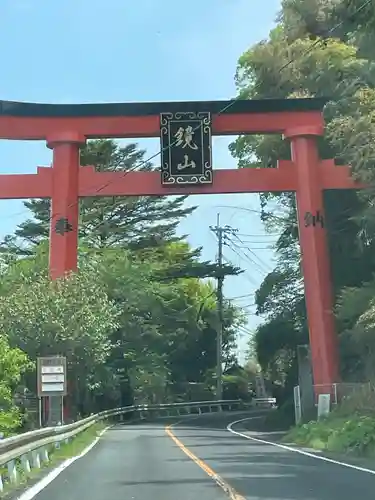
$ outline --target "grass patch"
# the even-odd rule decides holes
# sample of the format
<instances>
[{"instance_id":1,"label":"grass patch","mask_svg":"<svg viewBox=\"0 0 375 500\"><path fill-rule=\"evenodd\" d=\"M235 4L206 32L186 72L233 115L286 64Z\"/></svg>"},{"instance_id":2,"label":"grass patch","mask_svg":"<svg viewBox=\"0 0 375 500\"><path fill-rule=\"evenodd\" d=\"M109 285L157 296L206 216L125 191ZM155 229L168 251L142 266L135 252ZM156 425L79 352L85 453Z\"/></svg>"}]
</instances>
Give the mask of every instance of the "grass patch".
<instances>
[{"instance_id":1,"label":"grass patch","mask_svg":"<svg viewBox=\"0 0 375 500\"><path fill-rule=\"evenodd\" d=\"M375 418L372 416L359 415L343 416L334 412L321 420L297 426L290 430L283 439L284 442L293 443L302 446L306 446L313 449L340 453L351 454L358 456L375 457Z\"/></svg>"},{"instance_id":2,"label":"grass patch","mask_svg":"<svg viewBox=\"0 0 375 500\"><path fill-rule=\"evenodd\" d=\"M48 451L49 455L49 459L48 463L41 463L41 469L32 468L30 473L27 475L23 468L20 460L15 461L18 475L18 484L13 484L9 481L7 469L3 467L0 470L2 476L4 487L4 491L0 494L0 498L17 498L19 492L24 490L26 486L34 484L51 470L67 459L76 456L80 454L97 438L99 434L107 425L103 422L98 422L79 434L69 442L65 444L61 443L59 448L55 448L52 444Z\"/></svg>"},{"instance_id":3,"label":"grass patch","mask_svg":"<svg viewBox=\"0 0 375 500\"><path fill-rule=\"evenodd\" d=\"M51 460L64 460L78 455L97 438L99 433L106 427L105 423L100 422L95 424L76 436L72 441L67 444L61 445L61 447L54 450L51 456Z\"/></svg>"}]
</instances>

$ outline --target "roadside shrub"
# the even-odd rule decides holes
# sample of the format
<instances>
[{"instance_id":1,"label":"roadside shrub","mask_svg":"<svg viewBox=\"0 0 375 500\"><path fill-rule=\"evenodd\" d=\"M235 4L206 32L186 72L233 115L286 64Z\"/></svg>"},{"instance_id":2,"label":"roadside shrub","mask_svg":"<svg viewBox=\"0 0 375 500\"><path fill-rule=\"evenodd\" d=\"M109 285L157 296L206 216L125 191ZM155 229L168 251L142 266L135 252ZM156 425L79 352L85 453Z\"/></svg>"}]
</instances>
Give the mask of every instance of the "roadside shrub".
<instances>
[{"instance_id":1,"label":"roadside shrub","mask_svg":"<svg viewBox=\"0 0 375 500\"><path fill-rule=\"evenodd\" d=\"M299 445L306 446L316 449L344 453L351 453L357 455L373 455L375 452L375 418L369 416L355 415L351 418L345 418L334 413L329 416L317 422L312 422L298 426L291 430L284 438L284 442L293 442Z\"/></svg>"},{"instance_id":2,"label":"roadside shrub","mask_svg":"<svg viewBox=\"0 0 375 500\"><path fill-rule=\"evenodd\" d=\"M7 411L1 410L0 413L0 431L3 435L3 437L7 437L15 433L21 426L22 422L22 418L21 413L16 407Z\"/></svg>"}]
</instances>

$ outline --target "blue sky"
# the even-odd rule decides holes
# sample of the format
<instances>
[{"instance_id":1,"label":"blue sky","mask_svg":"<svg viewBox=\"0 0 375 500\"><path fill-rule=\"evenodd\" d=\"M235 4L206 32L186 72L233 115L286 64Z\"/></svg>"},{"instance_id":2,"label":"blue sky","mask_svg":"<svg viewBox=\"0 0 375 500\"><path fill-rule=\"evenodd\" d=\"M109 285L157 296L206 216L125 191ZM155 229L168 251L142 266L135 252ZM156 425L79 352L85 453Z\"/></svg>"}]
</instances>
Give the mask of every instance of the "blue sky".
<instances>
[{"instance_id":1,"label":"blue sky","mask_svg":"<svg viewBox=\"0 0 375 500\"><path fill-rule=\"evenodd\" d=\"M238 57L253 44L267 37L280 7L280 0L192 0L188 2L141 0L134 2L123 0L65 0L61 2L41 0L0 0L1 31L0 38L2 69L0 83L0 97L5 100L64 103L228 99L235 96L234 75ZM208 226L216 224L216 214L220 211L221 223L235 227L244 243L237 242L243 249L233 251L228 245L224 249L224 257L247 271L240 276L227 279L224 290L227 297L239 297L235 303L245 306L248 313L248 328L253 329L261 320L254 315L253 294L272 264L273 253L266 248L273 239L265 233L259 218L258 195L210 195L190 197L189 203L200 207L181 225L180 232L189 235L190 244L204 247L204 259L214 259L216 252L216 241ZM52 153L40 142L0 141L0 173L32 173L38 165L49 165ZM0 237L12 231L28 215L20 200L0 201ZM236 168L235 162L228 152L228 145L233 138L217 137L213 142L215 168ZM157 139L138 141L151 155L158 151L159 143ZM242 360L246 349L247 336L244 332L239 339L239 349Z\"/></svg>"}]
</instances>

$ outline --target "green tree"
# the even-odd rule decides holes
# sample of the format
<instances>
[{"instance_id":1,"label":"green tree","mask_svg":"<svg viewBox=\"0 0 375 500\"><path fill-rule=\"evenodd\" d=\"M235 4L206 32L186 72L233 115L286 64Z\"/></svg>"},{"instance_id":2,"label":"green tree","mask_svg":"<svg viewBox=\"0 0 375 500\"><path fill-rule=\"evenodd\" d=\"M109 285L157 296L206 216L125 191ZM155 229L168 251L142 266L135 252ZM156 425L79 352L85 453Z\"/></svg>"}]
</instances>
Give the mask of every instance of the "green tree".
<instances>
[{"instance_id":1,"label":"green tree","mask_svg":"<svg viewBox=\"0 0 375 500\"><path fill-rule=\"evenodd\" d=\"M138 197L97 197L80 199L80 238L83 244L92 248L100 248L120 246L127 246L140 247L157 245L159 240L166 240L175 239L175 230L180 220L194 211L195 207L183 207L186 196L174 197L161 197L142 196ZM111 140L92 140L81 151L81 166L93 165L97 171L112 171L125 172L135 170L150 171L155 168L150 162L146 161L145 151L138 149L136 144L129 144L123 147ZM24 205L32 212L33 219L29 219L20 224L14 235L6 237L2 246L4 251L17 252L24 255L32 253L36 245L47 238L49 234L50 206L50 199L24 201Z\"/></svg>"},{"instance_id":2,"label":"green tree","mask_svg":"<svg viewBox=\"0 0 375 500\"><path fill-rule=\"evenodd\" d=\"M120 310L119 326L111 337L113 347L110 362L113 372L119 371L126 382L123 387L124 391L128 391L129 385L135 390L137 399L144 398L149 401L152 394L162 400L169 396L168 392L191 382L204 382L207 371L213 369L216 363L215 344L217 323L216 318L216 302L214 288L209 284L203 284L198 278L175 278L164 281L155 280L155 265L160 271L161 257L145 259L144 251L141 259L138 251L127 251L111 250L89 257L89 264L99 272L101 281L106 285L108 295ZM225 310L224 359L229 361L232 356L236 326L242 319L235 310L228 305ZM173 265L173 254L178 263L179 253L175 243L171 243L171 250L164 249L169 256L164 265Z\"/></svg>"},{"instance_id":3,"label":"green tree","mask_svg":"<svg viewBox=\"0 0 375 500\"><path fill-rule=\"evenodd\" d=\"M22 422L22 416L20 411L14 403L14 392L23 375L28 371L33 369L33 365L25 353L17 348L12 348L4 335L0 335L0 431L5 437L19 428Z\"/></svg>"},{"instance_id":4,"label":"green tree","mask_svg":"<svg viewBox=\"0 0 375 500\"><path fill-rule=\"evenodd\" d=\"M160 402L186 392L186 386L192 382L205 384L208 374L215 370L216 360L215 350L217 323L215 288L209 283L204 283L197 278L175 278L161 281L156 277L163 267L176 265L181 259L181 251L187 252L182 243L172 242L165 246L162 259L159 247L152 250L127 250L119 248L108 248L95 252L86 252L82 246L79 273L66 280L50 283L45 273L48 248L43 242L36 250L35 255L20 259L4 267L0 287L0 326L7 331L11 344L23 348L34 361L39 355L60 354L67 356L73 407L83 413L106 407L129 404L134 400L141 402ZM223 350L225 364L232 363L236 328L244 320L236 309L225 302Z\"/></svg>"},{"instance_id":5,"label":"green tree","mask_svg":"<svg viewBox=\"0 0 375 500\"><path fill-rule=\"evenodd\" d=\"M70 391L73 395L73 403L75 407L81 406L87 410L90 405L92 392L99 386L104 383L102 379L103 369L111 349L110 334L118 325L118 311L115 304L109 300L104 288L97 279L97 274L89 270L81 269L80 273L62 281L51 283L46 275L35 276L35 273L23 274L21 265L17 263L10 271L13 278L19 272L18 279L10 281L5 274L0 292L0 331L6 332L10 345L22 349L33 362L38 356L55 355L63 355L67 357L68 369L68 380ZM29 380L29 388L35 393L35 376L33 385Z\"/></svg>"},{"instance_id":6,"label":"green tree","mask_svg":"<svg viewBox=\"0 0 375 500\"><path fill-rule=\"evenodd\" d=\"M246 98L330 97L324 111L327 126L325 139L319 143L321 158L336 158L341 162L352 164L354 175L367 182L372 182L374 154L373 98L375 85L373 55L368 49L373 36L372 25L374 6L369 4L356 16L355 12L362 2L327 0L284 0L277 27L271 31L269 39L253 46L240 57L236 77L239 95ZM259 360L264 369L273 371L272 378L286 380L295 373L296 344L307 341L306 314L301 279L295 197L289 193L280 195L272 194L261 195L264 222L267 229L281 231L275 247L278 257L275 269L267 276L256 294L258 314L267 314L266 323L257 329L256 341ZM325 202L335 296L339 296L344 286L360 287L368 281L374 271L373 223L375 215L371 189L359 196L354 192L326 192ZM276 135L270 136L241 136L230 147L241 168L250 168L254 165L274 169L278 159L290 158L289 144ZM346 355L353 358L356 352L352 337L341 343ZM364 375L357 371L357 379ZM347 364L343 363L345 377Z\"/></svg>"}]
</instances>

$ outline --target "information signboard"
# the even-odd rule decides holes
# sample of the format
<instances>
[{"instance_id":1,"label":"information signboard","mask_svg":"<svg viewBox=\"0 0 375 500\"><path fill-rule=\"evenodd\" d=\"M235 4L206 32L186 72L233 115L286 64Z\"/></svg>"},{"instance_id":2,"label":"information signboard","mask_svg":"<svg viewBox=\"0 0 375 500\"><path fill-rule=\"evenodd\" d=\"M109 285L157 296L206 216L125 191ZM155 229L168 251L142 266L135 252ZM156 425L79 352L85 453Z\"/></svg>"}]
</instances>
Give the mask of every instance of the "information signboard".
<instances>
[{"instance_id":1,"label":"information signboard","mask_svg":"<svg viewBox=\"0 0 375 500\"><path fill-rule=\"evenodd\" d=\"M61 356L51 356L49 357L42 357L38 358L37 363L38 389L38 396L39 398L47 396L65 396L67 393L66 366L66 358Z\"/></svg>"}]
</instances>

